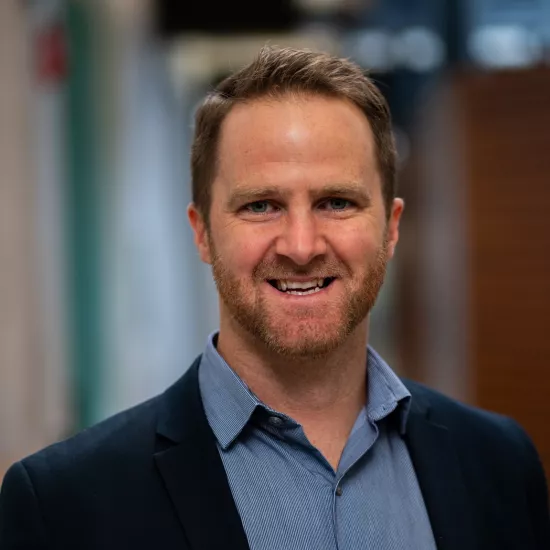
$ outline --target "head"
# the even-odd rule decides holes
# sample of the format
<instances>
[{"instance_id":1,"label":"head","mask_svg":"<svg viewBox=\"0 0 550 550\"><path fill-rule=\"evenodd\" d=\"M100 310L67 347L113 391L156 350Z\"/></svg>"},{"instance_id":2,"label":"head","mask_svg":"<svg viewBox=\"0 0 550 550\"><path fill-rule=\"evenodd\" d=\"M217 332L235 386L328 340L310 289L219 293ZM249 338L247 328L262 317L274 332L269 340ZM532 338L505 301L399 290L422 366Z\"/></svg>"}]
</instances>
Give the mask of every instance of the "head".
<instances>
[{"instance_id":1,"label":"head","mask_svg":"<svg viewBox=\"0 0 550 550\"><path fill-rule=\"evenodd\" d=\"M251 339L272 352L289 356L309 356L326 354L343 344L352 332L366 328L366 318L375 301L383 281L387 262L397 241L402 202L395 198L395 152L388 106L379 91L355 64L323 54L298 50L264 48L252 64L226 79L208 96L198 110L192 154L193 202L188 212L202 260L211 264L220 296L220 338Z\"/></svg>"}]
</instances>

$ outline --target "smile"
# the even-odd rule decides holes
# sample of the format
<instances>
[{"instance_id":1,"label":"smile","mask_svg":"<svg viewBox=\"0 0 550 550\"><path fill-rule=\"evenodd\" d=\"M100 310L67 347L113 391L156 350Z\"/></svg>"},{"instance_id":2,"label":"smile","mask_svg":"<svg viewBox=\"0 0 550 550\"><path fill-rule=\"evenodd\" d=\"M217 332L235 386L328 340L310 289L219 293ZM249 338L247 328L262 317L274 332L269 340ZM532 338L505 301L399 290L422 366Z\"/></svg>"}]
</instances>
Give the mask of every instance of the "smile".
<instances>
[{"instance_id":1,"label":"smile","mask_svg":"<svg viewBox=\"0 0 550 550\"><path fill-rule=\"evenodd\" d=\"M282 279L272 279L268 280L269 284L281 292L288 294L301 296L316 293L329 286L334 281L335 277L327 277L325 278L317 278L305 281L294 281Z\"/></svg>"}]
</instances>

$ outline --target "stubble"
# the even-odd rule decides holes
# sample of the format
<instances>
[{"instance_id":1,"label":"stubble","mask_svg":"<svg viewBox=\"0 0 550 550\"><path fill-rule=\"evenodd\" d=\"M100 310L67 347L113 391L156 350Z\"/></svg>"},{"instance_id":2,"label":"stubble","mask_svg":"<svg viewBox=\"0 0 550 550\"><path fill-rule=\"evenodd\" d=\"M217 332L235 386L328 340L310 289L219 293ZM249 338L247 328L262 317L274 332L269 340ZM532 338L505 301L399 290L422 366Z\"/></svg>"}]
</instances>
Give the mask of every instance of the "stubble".
<instances>
[{"instance_id":1,"label":"stubble","mask_svg":"<svg viewBox=\"0 0 550 550\"><path fill-rule=\"evenodd\" d=\"M387 243L384 239L360 282L350 289L353 273L340 261L317 261L301 268L276 261L264 261L255 268L252 275L252 285L234 276L227 268L223 258L216 251L214 245L210 242L213 276L221 299L235 322L272 353L294 359L323 357L340 347L374 307L385 277L388 258ZM346 282L345 291L337 302L331 302L325 312L296 306L284 323L278 317L279 311L272 311L261 292L257 290L267 279L284 279L299 275L310 275L314 278L328 274Z\"/></svg>"}]
</instances>

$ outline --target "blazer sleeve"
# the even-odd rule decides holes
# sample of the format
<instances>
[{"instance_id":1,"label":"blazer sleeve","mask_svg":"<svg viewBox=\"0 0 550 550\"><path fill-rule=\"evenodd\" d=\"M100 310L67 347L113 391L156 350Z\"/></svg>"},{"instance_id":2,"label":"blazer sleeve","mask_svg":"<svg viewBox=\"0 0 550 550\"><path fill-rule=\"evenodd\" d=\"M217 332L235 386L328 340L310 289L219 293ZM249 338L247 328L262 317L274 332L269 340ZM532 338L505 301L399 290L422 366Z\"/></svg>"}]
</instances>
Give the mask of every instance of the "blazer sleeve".
<instances>
[{"instance_id":1,"label":"blazer sleeve","mask_svg":"<svg viewBox=\"0 0 550 550\"><path fill-rule=\"evenodd\" d=\"M49 547L47 543L43 517L35 490L27 469L22 462L16 462L5 475L0 494L0 550L47 550Z\"/></svg>"},{"instance_id":2,"label":"blazer sleeve","mask_svg":"<svg viewBox=\"0 0 550 550\"><path fill-rule=\"evenodd\" d=\"M514 428L520 439L524 450L525 462L527 466L524 471L526 476L525 483L532 527L539 550L550 550L550 522L549 499L548 487L543 466L537 451L532 441L521 426L512 420Z\"/></svg>"}]
</instances>

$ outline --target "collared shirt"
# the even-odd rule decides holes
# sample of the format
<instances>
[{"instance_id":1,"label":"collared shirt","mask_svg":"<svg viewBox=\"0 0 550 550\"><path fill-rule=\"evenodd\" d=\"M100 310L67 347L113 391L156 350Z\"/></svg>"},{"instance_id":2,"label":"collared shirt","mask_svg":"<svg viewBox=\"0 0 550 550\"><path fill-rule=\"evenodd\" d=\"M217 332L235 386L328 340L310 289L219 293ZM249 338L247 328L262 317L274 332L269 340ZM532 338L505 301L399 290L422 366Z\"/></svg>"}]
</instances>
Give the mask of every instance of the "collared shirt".
<instances>
[{"instance_id":1,"label":"collared shirt","mask_svg":"<svg viewBox=\"0 0 550 550\"><path fill-rule=\"evenodd\" d=\"M210 337L199 368L199 384L207 418L216 438L219 451L251 550L320 550L356 550L360 548L372 548L378 550L435 550L436 546L422 496L406 445L403 440L411 395L397 376L372 348L368 347L367 370L367 402L357 418L344 449L336 471L308 440L300 424L288 416L269 407L260 401L216 351L215 334Z\"/></svg>"}]
</instances>

